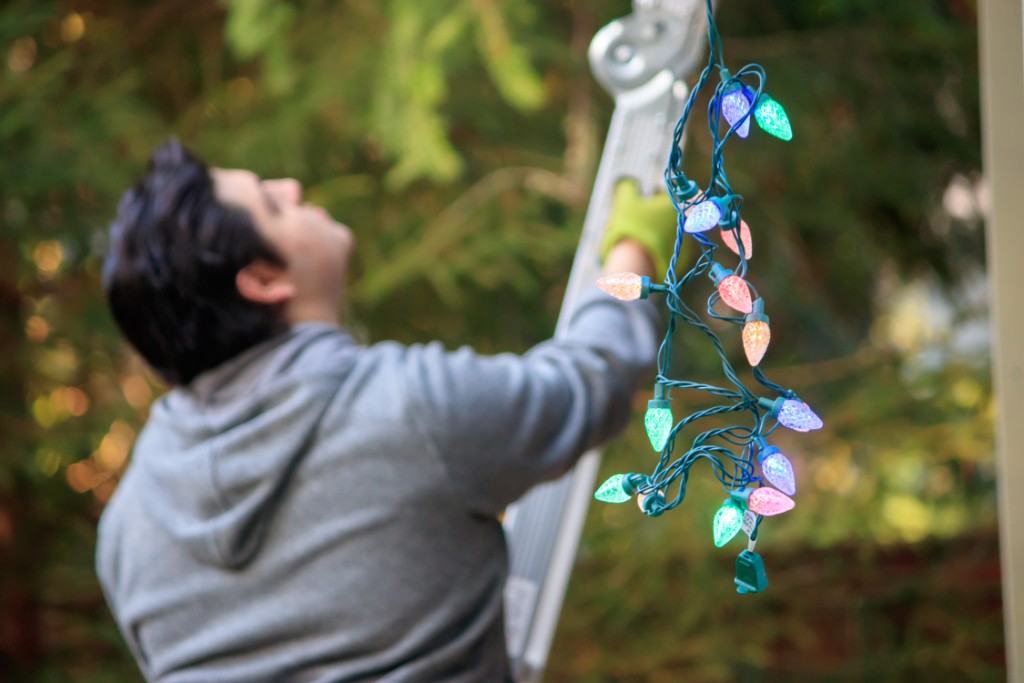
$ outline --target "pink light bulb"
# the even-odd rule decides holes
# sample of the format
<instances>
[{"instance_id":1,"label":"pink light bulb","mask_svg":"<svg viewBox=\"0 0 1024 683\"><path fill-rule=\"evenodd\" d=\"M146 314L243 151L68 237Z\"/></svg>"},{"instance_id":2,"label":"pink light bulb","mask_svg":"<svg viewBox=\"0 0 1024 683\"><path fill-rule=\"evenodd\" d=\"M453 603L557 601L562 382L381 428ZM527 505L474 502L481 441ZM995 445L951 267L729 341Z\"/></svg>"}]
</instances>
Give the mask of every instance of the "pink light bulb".
<instances>
[{"instance_id":1,"label":"pink light bulb","mask_svg":"<svg viewBox=\"0 0 1024 683\"><path fill-rule=\"evenodd\" d=\"M771 516L780 514L789 511L795 507L795 502L781 491L768 487L763 487L756 489L750 493L748 500L748 508L758 514L765 516Z\"/></svg>"},{"instance_id":2,"label":"pink light bulb","mask_svg":"<svg viewBox=\"0 0 1024 683\"><path fill-rule=\"evenodd\" d=\"M752 298L749 288L743 279L736 275L729 275L720 281L717 288L720 296L722 300L725 304L738 311L745 314L751 313L752 309Z\"/></svg>"},{"instance_id":3,"label":"pink light bulb","mask_svg":"<svg viewBox=\"0 0 1024 683\"><path fill-rule=\"evenodd\" d=\"M739 227L740 237L744 252L743 256L749 260L752 256L752 239L749 227L745 221L741 219ZM721 238L725 246L738 255L741 255L733 231L724 227L721 231Z\"/></svg>"}]
</instances>

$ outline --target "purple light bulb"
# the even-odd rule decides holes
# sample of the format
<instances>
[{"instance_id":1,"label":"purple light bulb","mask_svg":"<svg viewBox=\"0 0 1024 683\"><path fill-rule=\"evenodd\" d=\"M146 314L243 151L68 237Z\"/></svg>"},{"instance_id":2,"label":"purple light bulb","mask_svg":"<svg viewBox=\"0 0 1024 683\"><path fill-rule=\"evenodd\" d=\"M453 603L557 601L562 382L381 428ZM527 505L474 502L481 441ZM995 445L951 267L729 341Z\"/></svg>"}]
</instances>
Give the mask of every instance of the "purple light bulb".
<instances>
[{"instance_id":1,"label":"purple light bulb","mask_svg":"<svg viewBox=\"0 0 1024 683\"><path fill-rule=\"evenodd\" d=\"M788 428L796 431L805 432L822 428L824 423L811 409L806 403L798 400L787 399L783 401L776 416L779 423Z\"/></svg>"},{"instance_id":2,"label":"purple light bulb","mask_svg":"<svg viewBox=\"0 0 1024 683\"><path fill-rule=\"evenodd\" d=\"M760 453L761 468L766 480L781 491L791 496L796 492L795 478L792 465L786 456L775 446L767 446Z\"/></svg>"},{"instance_id":3,"label":"purple light bulb","mask_svg":"<svg viewBox=\"0 0 1024 683\"><path fill-rule=\"evenodd\" d=\"M739 127L735 127L737 122L749 113L751 106L752 98L748 95L746 87L738 87L723 96L721 102L721 110L728 123L733 126L737 135L742 138L748 138L750 127L750 117L748 116Z\"/></svg>"}]
</instances>

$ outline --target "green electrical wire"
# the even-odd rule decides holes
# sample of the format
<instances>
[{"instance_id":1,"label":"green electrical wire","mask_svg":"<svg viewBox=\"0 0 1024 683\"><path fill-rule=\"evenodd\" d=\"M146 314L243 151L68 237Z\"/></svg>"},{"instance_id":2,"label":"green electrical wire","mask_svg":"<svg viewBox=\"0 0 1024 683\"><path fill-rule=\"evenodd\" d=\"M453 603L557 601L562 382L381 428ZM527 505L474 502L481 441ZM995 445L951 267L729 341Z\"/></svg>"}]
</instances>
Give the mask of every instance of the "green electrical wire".
<instances>
[{"instance_id":1,"label":"green electrical wire","mask_svg":"<svg viewBox=\"0 0 1024 683\"><path fill-rule=\"evenodd\" d=\"M745 136L755 122L765 132L785 140L792 138L792 130L782 105L765 93L766 73L759 64L748 64L732 74L725 66L722 41L713 17L711 0L706 0L709 58L689 96L677 122L665 174L666 187L678 214L674 247L664 281L664 299L670 315L667 330L658 352L658 372L652 409L664 411L669 390L703 391L722 402L677 420L668 433L655 468L648 475L616 475L602 487L602 498L625 499L633 492L646 497L642 509L654 517L683 503L691 470L699 462L706 462L728 495L766 484L759 474L758 452L780 423L768 424L778 408L767 411L764 406L774 404L761 398L742 383L727 357L720 337L683 299L682 292L699 280L703 286L716 263L716 246L703 231L687 232L685 228L687 210L712 198L723 214L723 229L732 230L737 245L742 245L739 229L744 200L729 183L725 167L726 144ZM670 378L673 341L682 326L694 328L710 341L720 360L727 387ZM708 103L707 120L713 145L708 187L700 188L684 175L681 140L699 95L709 87L714 74L720 76ZM737 420L747 415L750 423L709 429L696 435L689 447L677 455L677 441L686 428L708 417L731 416ZM701 251L692 268L681 276L675 270L687 236L695 240ZM723 97L737 92L749 102L745 112L730 124L723 116ZM735 325L744 325L744 316L724 315L713 310L722 297L717 290L707 298L707 317ZM767 379L759 365L753 368L754 379L764 388L800 404L795 393ZM744 246L738 246L739 260L732 270L750 289L755 300L761 297L756 288L746 280L748 261ZM748 580L741 582L738 569L737 583L744 592L756 592L767 584L752 588ZM756 539L763 515L758 514L752 529L748 530L752 544ZM650 420L660 440L663 413ZM623 476L630 477L625 495L617 488ZM730 497L728 505L740 505Z\"/></svg>"}]
</instances>

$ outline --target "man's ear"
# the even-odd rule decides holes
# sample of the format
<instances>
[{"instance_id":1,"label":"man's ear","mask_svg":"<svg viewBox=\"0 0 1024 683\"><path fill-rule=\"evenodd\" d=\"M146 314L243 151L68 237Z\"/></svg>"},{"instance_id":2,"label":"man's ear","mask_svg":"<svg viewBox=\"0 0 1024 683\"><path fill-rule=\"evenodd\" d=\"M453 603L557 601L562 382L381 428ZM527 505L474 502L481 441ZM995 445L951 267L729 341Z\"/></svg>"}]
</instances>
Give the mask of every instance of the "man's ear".
<instances>
[{"instance_id":1,"label":"man's ear","mask_svg":"<svg viewBox=\"0 0 1024 683\"><path fill-rule=\"evenodd\" d=\"M258 259L239 270L236 279L236 286L242 297L255 303L273 305L286 303L296 295L296 286L284 268L264 260Z\"/></svg>"}]
</instances>

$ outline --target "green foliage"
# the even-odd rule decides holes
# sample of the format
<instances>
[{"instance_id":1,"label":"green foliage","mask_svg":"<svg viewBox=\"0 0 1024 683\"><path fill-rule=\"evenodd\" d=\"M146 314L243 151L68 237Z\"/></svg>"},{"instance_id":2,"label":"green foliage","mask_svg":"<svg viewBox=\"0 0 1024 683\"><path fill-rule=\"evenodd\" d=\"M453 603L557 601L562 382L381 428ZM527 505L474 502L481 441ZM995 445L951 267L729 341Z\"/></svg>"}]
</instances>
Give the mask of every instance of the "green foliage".
<instances>
[{"instance_id":1,"label":"green foliage","mask_svg":"<svg viewBox=\"0 0 1024 683\"><path fill-rule=\"evenodd\" d=\"M160 387L122 345L97 286L105 231L118 199L160 140L175 134L215 164L301 179L309 197L352 226L360 243L353 275L351 325L362 336L520 351L551 334L611 108L586 71L585 47L596 28L630 10L626 0L560 3L477 0L284 3L250 0L95 3L18 0L0 5L0 352L0 435L0 587L0 678L15 680L138 680L106 611L91 569L95 519L123 470L130 443ZM952 178L973 178L980 168L974 5L962 2L725 2L719 13L729 64L759 61L769 70L768 92L785 106L795 132L787 146L762 134L730 149L730 180L746 199L756 249L751 271L768 302L774 338L763 365L770 376L798 390L826 418L827 432L798 441L777 440L798 470L797 508L765 528L763 548L771 583L768 600L757 603L730 593L731 545L714 550L710 523L722 494L696 471L685 506L652 522L629 505L593 509L551 671L558 680L746 680L778 680L772 628L793 631L802 660L830 645L812 611L823 594L841 611L855 591L882 590L887 578L870 573L865 562L837 565L831 552L869 558L920 542L926 557L945 557L959 535L990 529L994 517L990 386L985 358L957 356L942 346L939 364L924 362L943 340L915 334L914 309L885 303L922 274L935 273L950 293L982 262L980 221L946 214L941 197ZM938 628L872 639L833 660L858 672L915 671L962 622L943 606ZM641 429L642 395L631 431L608 456L607 472L640 470L653 457ZM949 649L969 662L999 639L998 617L986 613ZM677 375L709 379L716 370L700 339L682 340ZM693 132L685 165L695 178L709 165L706 137ZM927 581L902 593L915 616L945 588ZM995 680L981 664L964 678L944 659L948 680ZM787 680L838 680L815 668ZM654 653L646 671L631 670L641 652ZM836 583L851 575L859 582L841 592Z\"/></svg>"},{"instance_id":2,"label":"green foliage","mask_svg":"<svg viewBox=\"0 0 1024 683\"><path fill-rule=\"evenodd\" d=\"M535 111L544 103L545 95L540 79L530 66L527 51L520 45L512 41L507 27L508 19L502 15L502 7L492 0L478 0L470 4L477 20L477 42L489 74L507 101L520 110ZM529 7L520 5L520 13Z\"/></svg>"},{"instance_id":3,"label":"green foliage","mask_svg":"<svg viewBox=\"0 0 1024 683\"><path fill-rule=\"evenodd\" d=\"M294 80L294 69L286 43L280 37L287 34L295 17L296 8L288 4L264 0L222 0L228 12L224 28L224 40L231 48L235 56L241 60L262 57L267 88L274 94L284 94L291 90Z\"/></svg>"},{"instance_id":4,"label":"green foliage","mask_svg":"<svg viewBox=\"0 0 1024 683\"><path fill-rule=\"evenodd\" d=\"M459 59L460 43L472 29L488 74L508 103L522 110L536 110L544 101L543 85L528 63L526 51L511 40L500 4L489 0L440 3L425 3L412 0L392 0L389 5L391 25L379 74L380 84L376 93L372 130L383 149L398 161L388 176L389 187L399 190L420 177L444 183L457 178L463 171L462 160L449 139L447 121L442 109L449 92L448 63Z\"/></svg>"}]
</instances>

